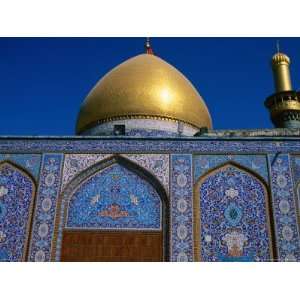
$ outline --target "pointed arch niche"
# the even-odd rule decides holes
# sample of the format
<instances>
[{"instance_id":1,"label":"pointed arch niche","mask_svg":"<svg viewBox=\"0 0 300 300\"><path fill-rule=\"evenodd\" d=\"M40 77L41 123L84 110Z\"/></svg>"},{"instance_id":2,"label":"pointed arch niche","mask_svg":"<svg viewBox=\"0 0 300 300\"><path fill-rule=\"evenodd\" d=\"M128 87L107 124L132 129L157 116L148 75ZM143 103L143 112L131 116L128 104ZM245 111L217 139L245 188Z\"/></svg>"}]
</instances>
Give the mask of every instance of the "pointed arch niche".
<instances>
[{"instance_id":1,"label":"pointed arch niche","mask_svg":"<svg viewBox=\"0 0 300 300\"><path fill-rule=\"evenodd\" d=\"M196 183L194 189L194 252L196 261L270 261L274 260L274 239L271 203L267 186L263 179L252 171L245 168L235 163L230 162L212 169L202 176Z\"/></svg>"},{"instance_id":2,"label":"pointed arch niche","mask_svg":"<svg viewBox=\"0 0 300 300\"><path fill-rule=\"evenodd\" d=\"M28 253L28 245L30 238L31 227L36 189L36 185L32 176L25 170L21 167L9 161L4 161L0 163L0 261L26 261Z\"/></svg>"},{"instance_id":3,"label":"pointed arch niche","mask_svg":"<svg viewBox=\"0 0 300 300\"><path fill-rule=\"evenodd\" d=\"M125 158L120 156L113 156L94 165L76 176L68 185L61 195L59 214L56 219L55 238L55 246L52 252L52 260L73 261L153 261L168 260L169 220L169 206L166 193L160 182L146 170Z\"/></svg>"}]
</instances>

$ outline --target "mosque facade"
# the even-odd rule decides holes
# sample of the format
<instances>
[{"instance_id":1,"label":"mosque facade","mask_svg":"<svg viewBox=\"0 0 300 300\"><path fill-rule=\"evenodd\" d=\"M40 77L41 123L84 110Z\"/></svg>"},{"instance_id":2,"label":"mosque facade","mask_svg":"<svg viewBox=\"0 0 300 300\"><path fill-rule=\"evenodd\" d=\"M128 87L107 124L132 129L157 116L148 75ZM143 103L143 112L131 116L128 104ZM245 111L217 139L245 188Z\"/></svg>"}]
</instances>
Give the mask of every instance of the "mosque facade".
<instances>
[{"instance_id":1,"label":"mosque facade","mask_svg":"<svg viewBox=\"0 0 300 300\"><path fill-rule=\"evenodd\" d=\"M64 137L22 137L0 136L0 261L231 261L300 261L300 239L299 235L300 213L300 94L292 88L289 70L290 61L287 55L278 52L271 58L276 92L266 99L265 104L275 128L255 130L213 130L208 108L196 89L178 70L154 54L148 40L145 53L131 58L113 69L100 80L86 97L79 111L76 127L76 135Z\"/></svg>"}]
</instances>

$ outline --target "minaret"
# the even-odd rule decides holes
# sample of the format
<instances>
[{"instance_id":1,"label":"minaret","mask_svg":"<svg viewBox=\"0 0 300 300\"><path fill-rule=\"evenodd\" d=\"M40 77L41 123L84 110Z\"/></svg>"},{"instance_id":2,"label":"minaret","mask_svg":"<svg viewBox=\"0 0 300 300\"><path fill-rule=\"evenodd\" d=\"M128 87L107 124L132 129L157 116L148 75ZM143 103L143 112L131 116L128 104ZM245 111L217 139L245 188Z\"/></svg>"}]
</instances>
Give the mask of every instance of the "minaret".
<instances>
[{"instance_id":1,"label":"minaret","mask_svg":"<svg viewBox=\"0 0 300 300\"><path fill-rule=\"evenodd\" d=\"M290 66L290 60L288 56L284 54L279 52L279 46L277 46L277 52L272 58L271 64L273 72L274 81L275 89L275 93L268 97L265 101L265 105L269 110L271 115L271 119L275 127L282 128L300 128L300 92L293 91L290 75L289 64Z\"/></svg>"}]
</instances>

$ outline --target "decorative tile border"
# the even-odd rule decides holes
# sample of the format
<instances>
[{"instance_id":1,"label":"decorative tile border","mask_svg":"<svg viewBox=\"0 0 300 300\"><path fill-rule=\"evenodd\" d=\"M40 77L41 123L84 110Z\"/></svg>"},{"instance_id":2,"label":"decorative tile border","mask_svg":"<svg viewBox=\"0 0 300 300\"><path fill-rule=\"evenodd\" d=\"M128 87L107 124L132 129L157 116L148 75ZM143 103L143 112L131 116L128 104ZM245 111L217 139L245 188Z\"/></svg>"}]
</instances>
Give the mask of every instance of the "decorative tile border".
<instances>
[{"instance_id":1,"label":"decorative tile border","mask_svg":"<svg viewBox=\"0 0 300 300\"><path fill-rule=\"evenodd\" d=\"M294 182L296 186L300 183L300 155L298 156L294 155L290 157L291 166L293 175Z\"/></svg>"},{"instance_id":2,"label":"decorative tile border","mask_svg":"<svg viewBox=\"0 0 300 300\"><path fill-rule=\"evenodd\" d=\"M300 155L292 155L291 157L290 155L290 160L293 177L294 189L296 205L296 209L298 218L298 228L300 232Z\"/></svg>"},{"instance_id":3,"label":"decorative tile border","mask_svg":"<svg viewBox=\"0 0 300 300\"><path fill-rule=\"evenodd\" d=\"M269 155L269 164L271 177L271 181L275 222L275 228L277 241L278 259L281 261L300 261L299 233L298 230L294 197L292 180L289 159L289 154L278 154L276 155Z\"/></svg>"},{"instance_id":4,"label":"decorative tile border","mask_svg":"<svg viewBox=\"0 0 300 300\"><path fill-rule=\"evenodd\" d=\"M225 163L232 161L251 170L252 170L264 178L266 182L268 182L268 178L267 157L264 155L230 155L232 154L226 155L215 155L198 155L194 156L194 181L197 182L198 178L207 172L207 171Z\"/></svg>"},{"instance_id":5,"label":"decorative tile border","mask_svg":"<svg viewBox=\"0 0 300 300\"><path fill-rule=\"evenodd\" d=\"M50 261L50 257L51 247L54 225L56 206L61 180L61 175L63 158L63 154L44 154L43 157L37 198L36 203L36 208L32 233L31 245L29 253L29 261Z\"/></svg>"},{"instance_id":6,"label":"decorative tile border","mask_svg":"<svg viewBox=\"0 0 300 300\"><path fill-rule=\"evenodd\" d=\"M171 208L171 261L193 261L193 210L192 187L192 155L171 155Z\"/></svg>"},{"instance_id":7,"label":"decorative tile border","mask_svg":"<svg viewBox=\"0 0 300 300\"><path fill-rule=\"evenodd\" d=\"M188 153L198 153L202 152L219 154L225 154L229 152L235 152L243 154L260 154L279 152L300 153L300 143L299 138L285 138L281 137L267 138L246 138L242 139L218 138L167 138L163 139L153 138L91 138L79 137L69 138L65 137L57 138L27 138L19 139L0 137L0 152L7 153L13 152L18 153L56 152L71 153L125 153Z\"/></svg>"}]
</instances>

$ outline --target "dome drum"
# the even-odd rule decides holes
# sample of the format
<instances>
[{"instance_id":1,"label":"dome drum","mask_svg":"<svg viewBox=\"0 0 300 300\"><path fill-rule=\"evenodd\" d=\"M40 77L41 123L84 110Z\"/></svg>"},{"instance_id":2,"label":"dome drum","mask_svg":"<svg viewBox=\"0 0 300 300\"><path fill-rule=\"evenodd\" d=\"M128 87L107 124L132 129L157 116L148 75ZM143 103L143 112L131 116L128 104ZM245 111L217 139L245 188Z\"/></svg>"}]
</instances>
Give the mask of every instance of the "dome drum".
<instances>
[{"instance_id":1,"label":"dome drum","mask_svg":"<svg viewBox=\"0 0 300 300\"><path fill-rule=\"evenodd\" d=\"M124 125L125 129L125 136L151 136L164 137L193 136L198 130L197 128L189 124L176 120L165 118L154 117L136 116L137 117L129 116L131 117L125 116L126 117L121 117L96 124L83 132L82 135L87 135L110 136L115 135L115 127Z\"/></svg>"}]
</instances>

